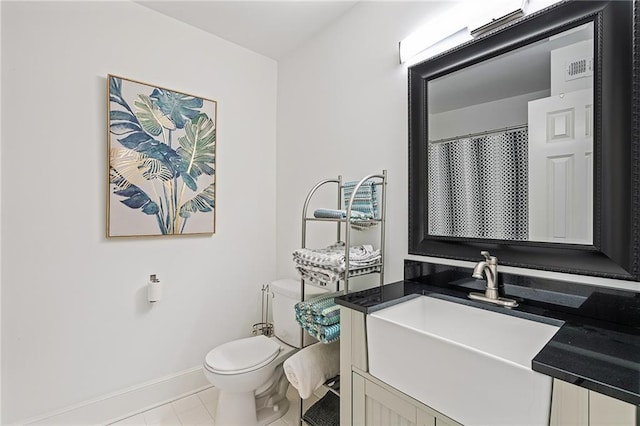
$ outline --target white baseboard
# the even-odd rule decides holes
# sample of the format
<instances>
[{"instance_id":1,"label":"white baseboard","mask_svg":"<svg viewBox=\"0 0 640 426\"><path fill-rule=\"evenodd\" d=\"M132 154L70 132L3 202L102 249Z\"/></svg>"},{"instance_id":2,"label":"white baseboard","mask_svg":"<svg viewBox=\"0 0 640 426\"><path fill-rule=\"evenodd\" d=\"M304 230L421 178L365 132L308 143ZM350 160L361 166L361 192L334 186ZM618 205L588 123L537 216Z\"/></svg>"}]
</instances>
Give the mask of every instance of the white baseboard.
<instances>
[{"instance_id":1,"label":"white baseboard","mask_svg":"<svg viewBox=\"0 0 640 426\"><path fill-rule=\"evenodd\" d=\"M200 391L212 386L205 377L201 367L197 367L138 385L94 399L24 421L23 425L103 425L113 423L183 397Z\"/></svg>"}]
</instances>

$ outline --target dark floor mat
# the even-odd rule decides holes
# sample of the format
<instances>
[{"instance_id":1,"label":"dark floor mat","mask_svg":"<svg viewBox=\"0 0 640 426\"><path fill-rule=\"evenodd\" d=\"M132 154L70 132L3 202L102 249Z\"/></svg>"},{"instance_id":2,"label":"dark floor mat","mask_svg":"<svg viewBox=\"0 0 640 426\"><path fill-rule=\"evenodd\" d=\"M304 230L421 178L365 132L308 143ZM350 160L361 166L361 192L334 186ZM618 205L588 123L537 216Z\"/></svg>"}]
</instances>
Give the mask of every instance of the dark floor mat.
<instances>
[{"instance_id":1,"label":"dark floor mat","mask_svg":"<svg viewBox=\"0 0 640 426\"><path fill-rule=\"evenodd\" d=\"M338 396L334 392L329 391L318 401L307 410L303 416L303 420L310 426L340 426L340 401Z\"/></svg>"}]
</instances>

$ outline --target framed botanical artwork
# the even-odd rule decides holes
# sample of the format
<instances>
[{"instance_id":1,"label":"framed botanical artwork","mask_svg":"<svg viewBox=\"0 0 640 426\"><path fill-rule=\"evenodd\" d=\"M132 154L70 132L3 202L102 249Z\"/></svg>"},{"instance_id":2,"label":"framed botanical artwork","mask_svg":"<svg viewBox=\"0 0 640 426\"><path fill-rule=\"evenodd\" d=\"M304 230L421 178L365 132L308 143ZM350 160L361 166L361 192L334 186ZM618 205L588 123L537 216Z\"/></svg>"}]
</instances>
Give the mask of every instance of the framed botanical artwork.
<instances>
[{"instance_id":1,"label":"framed botanical artwork","mask_svg":"<svg viewBox=\"0 0 640 426\"><path fill-rule=\"evenodd\" d=\"M215 101L108 74L108 184L107 237L213 234L215 230L215 176L217 113L217 105Z\"/></svg>"}]
</instances>

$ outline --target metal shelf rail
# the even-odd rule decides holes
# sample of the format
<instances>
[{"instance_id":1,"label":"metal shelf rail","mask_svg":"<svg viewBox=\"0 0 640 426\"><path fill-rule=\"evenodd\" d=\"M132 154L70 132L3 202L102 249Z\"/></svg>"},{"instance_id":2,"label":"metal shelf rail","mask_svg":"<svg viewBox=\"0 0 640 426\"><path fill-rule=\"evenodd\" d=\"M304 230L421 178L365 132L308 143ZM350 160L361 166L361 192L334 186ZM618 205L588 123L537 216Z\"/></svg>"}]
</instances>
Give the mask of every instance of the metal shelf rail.
<instances>
[{"instance_id":1,"label":"metal shelf rail","mask_svg":"<svg viewBox=\"0 0 640 426\"><path fill-rule=\"evenodd\" d=\"M360 223L379 224L380 240L380 263L372 266L380 267L378 271L374 272L379 274L379 285L382 286L384 282L384 262L386 205L387 171L383 170L381 174L371 174L364 177L357 183L346 205L346 218L317 218L308 216L308 208L311 201L318 190L328 184L337 184L337 209L342 210L345 190L341 174L335 179L326 179L319 182L310 190L305 200L302 212L302 236L301 247L306 249L307 239L307 222L336 222L336 241L341 241L342 235L342 228L344 224L345 262L345 267L342 290L345 294L349 292L349 278L358 273L359 268L350 266L349 257L351 225L354 222ZM376 188L381 187L381 200L377 217L363 221L359 219L355 221L351 218L353 204L358 191L368 180L373 180ZM339 375L325 382L329 391L334 392L339 396ZM303 426L303 404L301 398L299 406L299 424ZM305 281L301 278L301 300L305 299ZM304 328L300 328L302 346L304 346ZM339 281L335 290L340 291Z\"/></svg>"}]
</instances>

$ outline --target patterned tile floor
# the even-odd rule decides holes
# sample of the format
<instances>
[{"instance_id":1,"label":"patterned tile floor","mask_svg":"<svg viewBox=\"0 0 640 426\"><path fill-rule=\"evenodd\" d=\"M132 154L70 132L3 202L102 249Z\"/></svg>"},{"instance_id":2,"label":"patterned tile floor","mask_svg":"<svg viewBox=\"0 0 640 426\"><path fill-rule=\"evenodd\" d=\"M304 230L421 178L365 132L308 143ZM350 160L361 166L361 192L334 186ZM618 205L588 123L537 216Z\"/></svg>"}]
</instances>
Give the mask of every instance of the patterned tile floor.
<instances>
[{"instance_id":1,"label":"patterned tile floor","mask_svg":"<svg viewBox=\"0 0 640 426\"><path fill-rule=\"evenodd\" d=\"M213 387L197 393L122 420L111 425L117 426L129 425L144 426L159 425L168 426L187 425L191 426L204 425L214 425L214 419L217 402L217 390ZM281 418L270 424L270 426L299 426L299 399L297 391L290 385L287 394L290 404L288 412ZM305 400L303 406L305 410L321 398L324 393L319 393Z\"/></svg>"}]
</instances>

